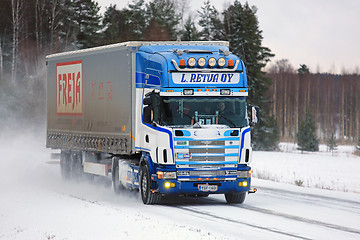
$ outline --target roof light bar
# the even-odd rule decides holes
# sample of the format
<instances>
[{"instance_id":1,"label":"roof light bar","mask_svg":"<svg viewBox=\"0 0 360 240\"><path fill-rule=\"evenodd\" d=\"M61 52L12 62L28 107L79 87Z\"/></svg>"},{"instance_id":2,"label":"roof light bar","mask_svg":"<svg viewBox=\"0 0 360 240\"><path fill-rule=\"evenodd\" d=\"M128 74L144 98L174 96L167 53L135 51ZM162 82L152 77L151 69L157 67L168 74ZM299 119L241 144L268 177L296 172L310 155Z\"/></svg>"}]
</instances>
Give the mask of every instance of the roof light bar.
<instances>
[{"instance_id":1,"label":"roof light bar","mask_svg":"<svg viewBox=\"0 0 360 240\"><path fill-rule=\"evenodd\" d=\"M193 72L203 70L202 68L196 68L189 66L192 68L186 68L185 66L183 67L178 65L178 64L175 59L171 59L171 61L173 64L176 70L180 72ZM240 61L238 60L236 60L235 65L233 68L212 68L208 70L211 72L235 72L237 69L240 63ZM197 59L193 58L194 59L190 61L194 61L193 66L197 65L196 64L196 60ZM226 62L225 58L224 61ZM189 64L189 61L188 62Z\"/></svg>"}]
</instances>

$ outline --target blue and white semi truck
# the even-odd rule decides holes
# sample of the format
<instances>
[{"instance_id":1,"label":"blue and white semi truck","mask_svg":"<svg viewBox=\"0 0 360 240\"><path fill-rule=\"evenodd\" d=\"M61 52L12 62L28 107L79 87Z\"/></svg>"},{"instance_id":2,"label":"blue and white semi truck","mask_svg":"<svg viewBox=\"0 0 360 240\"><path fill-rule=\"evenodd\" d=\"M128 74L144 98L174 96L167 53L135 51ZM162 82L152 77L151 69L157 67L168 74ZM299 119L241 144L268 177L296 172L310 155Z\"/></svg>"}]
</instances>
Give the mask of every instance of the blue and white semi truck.
<instances>
[{"instance_id":1,"label":"blue and white semi truck","mask_svg":"<svg viewBox=\"0 0 360 240\"><path fill-rule=\"evenodd\" d=\"M246 100L248 93L246 73L244 63L229 51L229 42L127 42L88 49L62 53L47 56L47 147L61 150L60 159L61 173L64 178L98 175L111 177L114 191L119 193L126 188L139 190L144 204L157 204L162 196L177 195L206 196L210 194L224 194L227 203L243 203L248 192L254 192L251 188L251 169L250 165L252 153L250 131L250 126L257 122L257 107L248 106Z\"/></svg>"}]
</instances>

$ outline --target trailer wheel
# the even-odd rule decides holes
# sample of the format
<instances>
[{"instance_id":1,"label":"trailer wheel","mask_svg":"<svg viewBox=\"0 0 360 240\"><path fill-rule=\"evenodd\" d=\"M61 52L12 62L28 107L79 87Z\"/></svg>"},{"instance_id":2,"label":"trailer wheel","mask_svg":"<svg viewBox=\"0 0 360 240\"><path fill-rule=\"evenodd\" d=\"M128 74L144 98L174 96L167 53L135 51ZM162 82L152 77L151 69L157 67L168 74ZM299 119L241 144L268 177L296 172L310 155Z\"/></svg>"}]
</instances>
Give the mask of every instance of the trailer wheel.
<instances>
[{"instance_id":1,"label":"trailer wheel","mask_svg":"<svg viewBox=\"0 0 360 240\"><path fill-rule=\"evenodd\" d=\"M235 192L233 193L229 193L225 194L225 198L228 204L241 204L245 201L246 195L247 192Z\"/></svg>"},{"instance_id":2,"label":"trailer wheel","mask_svg":"<svg viewBox=\"0 0 360 240\"><path fill-rule=\"evenodd\" d=\"M112 171L112 181L114 192L119 195L124 188L124 187L121 183L119 179L119 163L118 159L114 158L113 160Z\"/></svg>"},{"instance_id":3,"label":"trailer wheel","mask_svg":"<svg viewBox=\"0 0 360 240\"><path fill-rule=\"evenodd\" d=\"M83 168L81 159L82 159L80 154L76 153L72 153L68 155L72 156L70 157L70 161L71 177L76 180L79 181L82 179L83 175Z\"/></svg>"},{"instance_id":4,"label":"trailer wheel","mask_svg":"<svg viewBox=\"0 0 360 240\"><path fill-rule=\"evenodd\" d=\"M157 204L160 201L161 197L162 196L157 193L153 193L151 190L151 178L149 169L148 165L144 164L146 165L141 166L140 171L140 191L143 203L149 205L153 204Z\"/></svg>"},{"instance_id":5,"label":"trailer wheel","mask_svg":"<svg viewBox=\"0 0 360 240\"><path fill-rule=\"evenodd\" d=\"M65 180L69 180L71 175L70 172L71 168L70 161L70 154L63 151L61 151L60 158L60 165L61 177Z\"/></svg>"}]
</instances>

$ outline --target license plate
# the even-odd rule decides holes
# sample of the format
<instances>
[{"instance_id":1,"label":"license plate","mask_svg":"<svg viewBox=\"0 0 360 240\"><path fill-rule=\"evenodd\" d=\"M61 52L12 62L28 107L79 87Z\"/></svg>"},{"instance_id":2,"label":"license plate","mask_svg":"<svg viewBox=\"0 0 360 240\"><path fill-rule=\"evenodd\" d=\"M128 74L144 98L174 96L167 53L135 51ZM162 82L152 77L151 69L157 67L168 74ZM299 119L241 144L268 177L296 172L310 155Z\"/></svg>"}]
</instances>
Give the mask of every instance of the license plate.
<instances>
[{"instance_id":1,"label":"license plate","mask_svg":"<svg viewBox=\"0 0 360 240\"><path fill-rule=\"evenodd\" d=\"M198 189L201 191L205 192L212 191L210 192L216 191L218 190L218 186L216 185L198 185Z\"/></svg>"}]
</instances>

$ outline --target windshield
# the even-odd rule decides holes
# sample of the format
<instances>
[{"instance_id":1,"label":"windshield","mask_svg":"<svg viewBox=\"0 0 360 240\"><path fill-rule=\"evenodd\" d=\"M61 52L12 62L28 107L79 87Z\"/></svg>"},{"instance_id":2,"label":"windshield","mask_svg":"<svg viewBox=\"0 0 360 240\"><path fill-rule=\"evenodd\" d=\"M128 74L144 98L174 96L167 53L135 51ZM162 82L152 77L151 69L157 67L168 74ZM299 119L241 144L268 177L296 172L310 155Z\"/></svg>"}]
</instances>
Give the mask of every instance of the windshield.
<instances>
[{"instance_id":1,"label":"windshield","mask_svg":"<svg viewBox=\"0 0 360 240\"><path fill-rule=\"evenodd\" d=\"M246 108L246 97L169 97L161 97L160 99L158 121L162 125L174 127L182 127L192 125L196 123L203 125L225 125L229 127L244 127L248 125L248 122Z\"/></svg>"}]
</instances>

